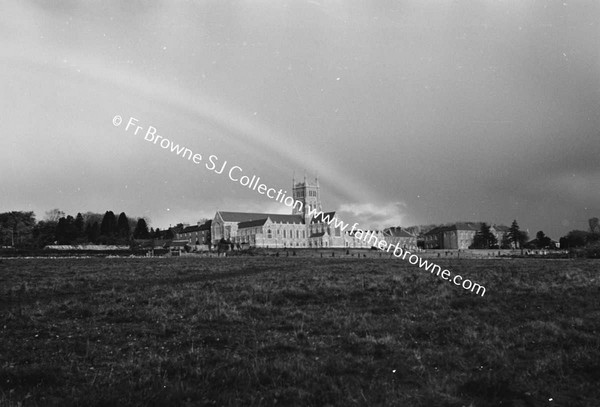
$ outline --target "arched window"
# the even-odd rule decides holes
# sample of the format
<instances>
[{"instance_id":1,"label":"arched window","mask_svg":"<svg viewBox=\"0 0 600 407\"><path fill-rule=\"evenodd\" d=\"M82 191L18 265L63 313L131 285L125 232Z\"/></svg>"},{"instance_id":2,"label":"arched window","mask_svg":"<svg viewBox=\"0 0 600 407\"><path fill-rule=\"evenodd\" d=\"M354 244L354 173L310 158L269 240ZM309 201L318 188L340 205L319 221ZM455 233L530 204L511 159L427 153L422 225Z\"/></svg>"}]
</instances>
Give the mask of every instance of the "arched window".
<instances>
[{"instance_id":1,"label":"arched window","mask_svg":"<svg viewBox=\"0 0 600 407\"><path fill-rule=\"evenodd\" d=\"M270 229L268 229L267 233L267 237L270 238L272 238L272 230Z\"/></svg>"}]
</instances>

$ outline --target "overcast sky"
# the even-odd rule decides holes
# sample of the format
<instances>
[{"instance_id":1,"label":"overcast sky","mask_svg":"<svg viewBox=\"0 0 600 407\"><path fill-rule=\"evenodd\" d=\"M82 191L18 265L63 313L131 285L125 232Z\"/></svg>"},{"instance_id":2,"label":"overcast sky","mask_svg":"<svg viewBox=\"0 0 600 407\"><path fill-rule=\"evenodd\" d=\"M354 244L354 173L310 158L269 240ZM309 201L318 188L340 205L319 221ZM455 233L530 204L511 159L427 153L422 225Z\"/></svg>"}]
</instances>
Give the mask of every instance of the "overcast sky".
<instances>
[{"instance_id":1,"label":"overcast sky","mask_svg":"<svg viewBox=\"0 0 600 407\"><path fill-rule=\"evenodd\" d=\"M292 176L319 175L324 209L338 210L342 219L357 220L365 227L423 224L472 220L509 225L514 218L533 235L540 229L556 239L573 228L587 229L587 219L600 214L600 1L403 1L399 0L291 1L38 1L1 1L0 10L0 211L33 210L41 220L46 210L57 207L68 213L111 210L149 218L154 227L213 217L216 210L289 212L289 208L148 142L112 124L113 116L136 117L143 127L154 126L162 136L202 154L204 161L212 153L276 188L290 189Z\"/></svg>"}]
</instances>

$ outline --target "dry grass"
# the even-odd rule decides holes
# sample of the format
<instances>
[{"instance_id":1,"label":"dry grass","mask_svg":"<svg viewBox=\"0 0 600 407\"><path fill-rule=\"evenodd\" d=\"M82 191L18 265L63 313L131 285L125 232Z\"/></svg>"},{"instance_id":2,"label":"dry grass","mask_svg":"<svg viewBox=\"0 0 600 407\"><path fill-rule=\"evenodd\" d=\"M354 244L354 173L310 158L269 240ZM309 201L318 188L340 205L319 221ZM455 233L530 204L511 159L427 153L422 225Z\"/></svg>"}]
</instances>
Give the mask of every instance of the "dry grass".
<instances>
[{"instance_id":1,"label":"dry grass","mask_svg":"<svg viewBox=\"0 0 600 407\"><path fill-rule=\"evenodd\" d=\"M453 286L399 260L368 258L238 258L0 260L0 406L208 405L270 405L545 406L600 406L600 283L597 260L439 260L452 271L484 284L488 291L483 298Z\"/></svg>"}]
</instances>

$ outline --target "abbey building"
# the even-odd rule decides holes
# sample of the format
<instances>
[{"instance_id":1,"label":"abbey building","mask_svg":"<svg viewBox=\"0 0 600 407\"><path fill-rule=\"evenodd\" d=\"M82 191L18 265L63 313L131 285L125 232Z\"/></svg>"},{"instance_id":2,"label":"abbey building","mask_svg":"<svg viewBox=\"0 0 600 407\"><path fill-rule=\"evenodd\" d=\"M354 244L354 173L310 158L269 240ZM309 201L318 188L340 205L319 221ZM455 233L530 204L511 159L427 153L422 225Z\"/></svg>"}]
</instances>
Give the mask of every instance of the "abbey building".
<instances>
[{"instance_id":1,"label":"abbey building","mask_svg":"<svg viewBox=\"0 0 600 407\"><path fill-rule=\"evenodd\" d=\"M211 244L216 244L222 239L248 247L289 248L369 248L373 244L366 239L360 239L353 234L350 226L345 228L338 223L330 222L335 216L335 212L322 212L320 190L318 179L311 183L305 179L301 182L292 181L294 199L303 205L294 205L290 215L279 214L217 211L211 223ZM384 231L371 231L371 236L375 236L379 240L385 240L389 243L399 243L406 248L416 248L416 238L403 230L393 229L388 229Z\"/></svg>"}]
</instances>

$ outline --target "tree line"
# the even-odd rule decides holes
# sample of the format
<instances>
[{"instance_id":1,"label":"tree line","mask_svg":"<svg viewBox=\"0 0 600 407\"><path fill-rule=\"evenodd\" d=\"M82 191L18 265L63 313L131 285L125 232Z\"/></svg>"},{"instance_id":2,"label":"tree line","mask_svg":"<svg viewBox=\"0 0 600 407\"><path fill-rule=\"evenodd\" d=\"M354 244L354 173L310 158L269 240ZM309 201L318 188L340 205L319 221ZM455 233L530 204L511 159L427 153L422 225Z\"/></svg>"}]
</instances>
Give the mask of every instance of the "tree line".
<instances>
[{"instance_id":1,"label":"tree line","mask_svg":"<svg viewBox=\"0 0 600 407\"><path fill-rule=\"evenodd\" d=\"M31 248L42 248L48 245L102 244L117 245L131 245L135 240L152 239L173 239L174 235L171 229L164 230L149 228L145 218L130 218L122 211L118 216L112 211L107 211L103 214L88 212L83 214L78 212L76 216L67 215L58 209L54 209L47 212L43 220L37 221L33 212L29 211L15 211L0 213L0 247Z\"/></svg>"},{"instance_id":2,"label":"tree line","mask_svg":"<svg viewBox=\"0 0 600 407\"><path fill-rule=\"evenodd\" d=\"M156 239L174 239L174 232L169 228L164 230L149 228L145 218L130 218L122 211L117 217L113 211L107 211L103 214L90 212L78 213L75 217L68 215L58 209L47 211L43 220L37 221L33 211L15 211L0 213L0 247L33 248L42 248L48 245L99 244L131 245L135 240ZM536 248L540 249L553 248L553 241L541 231L537 231L536 238L528 243L528 234L521 230L515 219L499 243L488 224L484 223L476 234L471 248L483 249L510 248ZM589 231L573 230L559 240L560 249L570 249L586 247L597 247L600 252L600 220L592 217L589 221Z\"/></svg>"},{"instance_id":3,"label":"tree line","mask_svg":"<svg viewBox=\"0 0 600 407\"><path fill-rule=\"evenodd\" d=\"M553 249L558 248L555 242L542 231L537 231L535 239L530 241L527 232L521 231L516 220L514 220L507 233L504 234L501 242L499 242L486 223L482 224L480 229L475 235L472 246L469 248L478 249L514 248L517 249ZM596 250L600 251L600 223L597 217L589 220L590 229L588 231L580 230L573 230L559 239L558 247L562 249L592 248Z\"/></svg>"},{"instance_id":4,"label":"tree line","mask_svg":"<svg viewBox=\"0 0 600 407\"><path fill-rule=\"evenodd\" d=\"M521 231L516 219L514 220L511 225L508 231L502 235L500 242L495 234L491 230L491 226L486 223L482 223L479 231L477 231L474 237L472 245L469 247L472 249L520 249L524 247L529 237L526 231Z\"/></svg>"}]
</instances>

